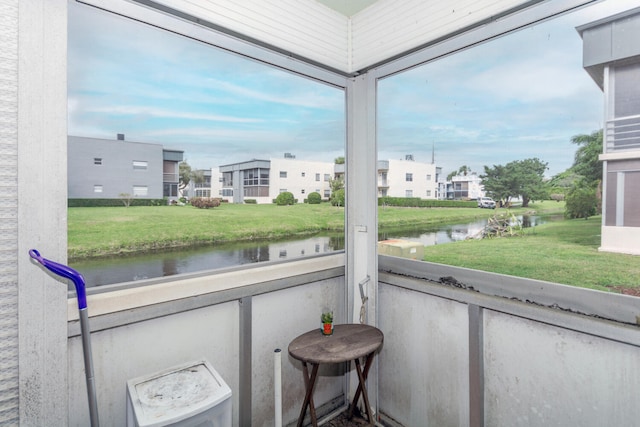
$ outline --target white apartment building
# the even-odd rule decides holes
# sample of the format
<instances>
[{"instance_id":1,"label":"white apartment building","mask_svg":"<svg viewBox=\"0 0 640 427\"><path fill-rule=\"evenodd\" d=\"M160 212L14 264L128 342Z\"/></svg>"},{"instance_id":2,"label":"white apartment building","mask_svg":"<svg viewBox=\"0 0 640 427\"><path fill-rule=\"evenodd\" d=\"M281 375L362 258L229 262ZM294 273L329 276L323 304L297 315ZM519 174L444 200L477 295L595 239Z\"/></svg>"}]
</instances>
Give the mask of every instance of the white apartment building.
<instances>
[{"instance_id":1,"label":"white apartment building","mask_svg":"<svg viewBox=\"0 0 640 427\"><path fill-rule=\"evenodd\" d=\"M437 169L434 163L426 163L414 161L412 155L407 155L404 160L397 160L391 159L378 162L378 196L381 197L387 196L392 197L415 197L425 199L438 199Z\"/></svg>"},{"instance_id":2,"label":"white apartment building","mask_svg":"<svg viewBox=\"0 0 640 427\"><path fill-rule=\"evenodd\" d=\"M446 183L446 199L453 200L462 200L469 199L473 200L485 196L485 193L481 178L474 172L464 175L454 175L451 179L451 181Z\"/></svg>"},{"instance_id":3,"label":"white apartment building","mask_svg":"<svg viewBox=\"0 0 640 427\"><path fill-rule=\"evenodd\" d=\"M286 154L284 158L272 158L268 160L256 160L220 166L220 189L213 188L219 182L212 178L212 194L234 203L243 203L245 199L255 199L257 203L272 203L278 194L287 191L292 193L299 203L303 202L311 192L318 192L324 200L329 199L331 195L330 180L344 175L344 165L325 162L298 160L290 154ZM378 196L403 197L416 197L426 199L438 199L438 175L441 171L432 163L413 162L410 155L404 160L390 160L378 161Z\"/></svg>"},{"instance_id":4,"label":"white apartment building","mask_svg":"<svg viewBox=\"0 0 640 427\"><path fill-rule=\"evenodd\" d=\"M242 203L247 199L254 199L258 203L271 203L282 192L291 192L300 204L304 201L311 192L318 192L324 200L331 196L329 181L334 175L334 163L324 162L296 160L294 156L286 154L284 158L272 158L268 160L256 160L220 166L219 171L221 175L221 186L217 194L227 201L235 203ZM212 195L217 193L213 190Z\"/></svg>"}]
</instances>

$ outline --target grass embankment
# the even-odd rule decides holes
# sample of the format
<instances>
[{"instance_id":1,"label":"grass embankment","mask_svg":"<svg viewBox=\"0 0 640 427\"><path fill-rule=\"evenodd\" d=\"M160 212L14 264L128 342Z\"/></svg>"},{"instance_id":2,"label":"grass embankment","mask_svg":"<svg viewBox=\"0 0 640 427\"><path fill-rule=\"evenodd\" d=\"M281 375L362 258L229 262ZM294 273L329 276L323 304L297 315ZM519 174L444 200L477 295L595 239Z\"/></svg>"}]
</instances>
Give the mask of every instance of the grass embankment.
<instances>
[{"instance_id":1,"label":"grass embankment","mask_svg":"<svg viewBox=\"0 0 640 427\"><path fill-rule=\"evenodd\" d=\"M328 230L343 230L344 211L325 205L296 205L292 206L224 204L214 209L197 209L191 206L126 207L92 208L68 208L68 246L69 258L74 259L146 251L165 248L173 248L234 241L283 238L281 237L310 234Z\"/></svg>"},{"instance_id":2,"label":"grass embankment","mask_svg":"<svg viewBox=\"0 0 640 427\"><path fill-rule=\"evenodd\" d=\"M461 241L449 244L425 247L425 260L438 263L564 284L601 290L611 290L610 287L616 287L640 290L640 257L629 255L599 252L601 225L601 216L586 219L578 219L553 222L526 229L524 236L505 238Z\"/></svg>"},{"instance_id":3,"label":"grass embankment","mask_svg":"<svg viewBox=\"0 0 640 427\"><path fill-rule=\"evenodd\" d=\"M207 210L184 206L81 208L68 208L68 238L69 258L74 259L146 251L164 248L182 247L225 242L280 238L307 235L325 231L344 232L344 209L333 207L327 204L316 205L300 204L292 206L223 204L217 208ZM402 208L386 207L379 209L379 223L381 228L416 227L471 221L491 216L495 211L472 208ZM545 203L535 210L554 210L562 211L562 204Z\"/></svg>"},{"instance_id":4,"label":"grass embankment","mask_svg":"<svg viewBox=\"0 0 640 427\"><path fill-rule=\"evenodd\" d=\"M342 232L344 227L344 209L329 206L300 204L292 206L224 204L218 208L207 210L176 206L113 208L70 208L68 218L69 259L74 259L127 253L234 241L281 238L327 231ZM552 222L528 229L522 237L464 241L425 247L425 260L445 264L602 290L614 286L640 291L640 257L599 252L601 218L586 219ZM379 225L381 229L404 227L425 228L433 225L463 223L489 217L505 209L490 210L467 208L402 208L387 207L379 209ZM545 202L534 204L529 208L513 208L512 213L562 214L564 203Z\"/></svg>"}]
</instances>

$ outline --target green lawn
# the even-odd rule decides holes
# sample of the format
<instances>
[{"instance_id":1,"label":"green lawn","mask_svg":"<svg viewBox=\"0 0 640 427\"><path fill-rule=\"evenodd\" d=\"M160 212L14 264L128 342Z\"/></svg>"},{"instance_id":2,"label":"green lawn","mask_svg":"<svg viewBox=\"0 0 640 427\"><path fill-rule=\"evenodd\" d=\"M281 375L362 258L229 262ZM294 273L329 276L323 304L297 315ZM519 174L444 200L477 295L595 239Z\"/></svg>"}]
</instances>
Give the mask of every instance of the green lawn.
<instances>
[{"instance_id":1,"label":"green lawn","mask_svg":"<svg viewBox=\"0 0 640 427\"><path fill-rule=\"evenodd\" d=\"M270 239L328 231L342 232L344 228L344 208L337 208L325 203L320 205L298 204L291 206L277 206L273 204L251 205L225 203L215 209L198 209L188 206L68 208L68 250L70 259L118 254L148 250L244 240ZM379 223L381 228L400 227L416 227L470 221L491 216L495 211L475 208L397 208L388 207L379 209ZM562 205L549 202L539 209L547 211L561 209Z\"/></svg>"},{"instance_id":2,"label":"green lawn","mask_svg":"<svg viewBox=\"0 0 640 427\"><path fill-rule=\"evenodd\" d=\"M190 246L222 242L270 239L328 231L342 232L344 225L344 209L325 204L317 205L299 204L292 206L223 204L217 208L206 210L185 206L85 208L69 208L68 213L68 243L70 259L109 255L114 255L165 248ZM548 223L526 230L524 236L516 237L465 241L425 247L425 260L445 264L603 290L610 286L640 289L640 257L599 252L601 217L595 217L588 220L567 220ZM474 208L386 208L379 208L379 225L382 230L400 227L425 228L433 225L461 223L489 217L505 209L489 210ZM564 203L544 202L525 208L512 209L513 213L562 214Z\"/></svg>"},{"instance_id":3,"label":"green lawn","mask_svg":"<svg viewBox=\"0 0 640 427\"><path fill-rule=\"evenodd\" d=\"M438 263L542 280L576 286L604 290L609 286L617 286L640 289L640 257L628 255L599 252L601 217L597 216L587 220L581 219L552 222L526 230L525 235L520 237L462 241L443 245L425 247L425 260Z\"/></svg>"}]
</instances>

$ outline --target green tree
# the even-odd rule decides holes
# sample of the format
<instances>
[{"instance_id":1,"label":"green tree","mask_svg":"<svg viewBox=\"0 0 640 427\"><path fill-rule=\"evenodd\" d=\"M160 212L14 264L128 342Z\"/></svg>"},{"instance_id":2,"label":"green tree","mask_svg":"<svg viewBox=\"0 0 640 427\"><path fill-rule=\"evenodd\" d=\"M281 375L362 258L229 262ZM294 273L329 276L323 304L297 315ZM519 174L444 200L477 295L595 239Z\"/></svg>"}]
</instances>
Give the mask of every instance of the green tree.
<instances>
[{"instance_id":1,"label":"green tree","mask_svg":"<svg viewBox=\"0 0 640 427\"><path fill-rule=\"evenodd\" d=\"M568 193L566 198L565 213L565 217L570 218L583 218L587 219L597 213L598 201L596 194L598 188L584 184L583 184L581 185L575 185Z\"/></svg>"},{"instance_id":2,"label":"green tree","mask_svg":"<svg viewBox=\"0 0 640 427\"><path fill-rule=\"evenodd\" d=\"M330 189L332 194L333 194L339 190L344 188L344 179L341 177L336 177L338 178L333 178L329 180Z\"/></svg>"},{"instance_id":3,"label":"green tree","mask_svg":"<svg viewBox=\"0 0 640 427\"><path fill-rule=\"evenodd\" d=\"M204 172L204 170L199 169L197 170L192 170L191 174L190 175L190 180L194 182L194 184L202 184L206 182L206 178Z\"/></svg>"},{"instance_id":4,"label":"green tree","mask_svg":"<svg viewBox=\"0 0 640 427\"><path fill-rule=\"evenodd\" d=\"M332 207L333 206L345 207L345 192L344 188L338 190L334 193L332 193L331 200Z\"/></svg>"},{"instance_id":5,"label":"green tree","mask_svg":"<svg viewBox=\"0 0 640 427\"><path fill-rule=\"evenodd\" d=\"M485 189L492 197L509 201L513 197L520 197L522 200L522 206L527 207L530 201L546 199L548 194L547 187L544 181L544 173L548 168L546 162L542 162L537 158L532 158L519 161L513 161L504 165L495 165L491 168L484 165L485 174L480 176Z\"/></svg>"},{"instance_id":6,"label":"green tree","mask_svg":"<svg viewBox=\"0 0 640 427\"><path fill-rule=\"evenodd\" d=\"M335 158L334 163L337 164L345 164L345 158L344 156L340 156L340 157Z\"/></svg>"},{"instance_id":7,"label":"green tree","mask_svg":"<svg viewBox=\"0 0 640 427\"><path fill-rule=\"evenodd\" d=\"M603 153L603 130L595 131L588 135L584 134L576 135L571 138L571 142L579 146L575 153L573 166L571 168L572 171L582 176L586 179L586 183L591 186L601 180L603 175L603 165L598 156Z\"/></svg>"},{"instance_id":8,"label":"green tree","mask_svg":"<svg viewBox=\"0 0 640 427\"><path fill-rule=\"evenodd\" d=\"M465 165L463 165L456 171L449 173L447 177L447 181L451 181L451 180L454 176L461 175L466 176L471 173L471 168Z\"/></svg>"},{"instance_id":9,"label":"green tree","mask_svg":"<svg viewBox=\"0 0 640 427\"><path fill-rule=\"evenodd\" d=\"M185 159L184 161L180 162L179 167L179 188L182 192L189 184L191 179L192 173L192 169Z\"/></svg>"}]
</instances>

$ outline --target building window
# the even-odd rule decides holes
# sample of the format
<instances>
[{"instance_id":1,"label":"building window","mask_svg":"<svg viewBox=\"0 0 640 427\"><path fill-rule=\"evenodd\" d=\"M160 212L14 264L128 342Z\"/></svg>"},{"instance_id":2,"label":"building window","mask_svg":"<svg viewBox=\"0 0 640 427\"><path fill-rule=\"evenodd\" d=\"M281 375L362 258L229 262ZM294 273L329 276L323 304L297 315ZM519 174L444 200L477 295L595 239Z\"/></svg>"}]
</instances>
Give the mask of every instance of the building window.
<instances>
[{"instance_id":1,"label":"building window","mask_svg":"<svg viewBox=\"0 0 640 427\"><path fill-rule=\"evenodd\" d=\"M103 191L103 186L101 185L94 185L94 193L102 193Z\"/></svg>"},{"instance_id":2,"label":"building window","mask_svg":"<svg viewBox=\"0 0 640 427\"><path fill-rule=\"evenodd\" d=\"M301 194L305 194L305 189L302 189L301 192Z\"/></svg>"},{"instance_id":3,"label":"building window","mask_svg":"<svg viewBox=\"0 0 640 427\"><path fill-rule=\"evenodd\" d=\"M426 196L429 197L431 196L431 190L426 190Z\"/></svg>"},{"instance_id":4,"label":"building window","mask_svg":"<svg viewBox=\"0 0 640 427\"><path fill-rule=\"evenodd\" d=\"M136 185L134 185L133 188L133 196L147 196L148 194L148 186Z\"/></svg>"},{"instance_id":5,"label":"building window","mask_svg":"<svg viewBox=\"0 0 640 427\"><path fill-rule=\"evenodd\" d=\"M406 173L406 181L408 182L413 181L413 174L411 173Z\"/></svg>"},{"instance_id":6,"label":"building window","mask_svg":"<svg viewBox=\"0 0 640 427\"><path fill-rule=\"evenodd\" d=\"M243 195L246 197L268 197L269 195L269 187L263 186L251 186L249 187L245 187L243 191Z\"/></svg>"},{"instance_id":7,"label":"building window","mask_svg":"<svg viewBox=\"0 0 640 427\"><path fill-rule=\"evenodd\" d=\"M316 181L320 181L320 173L316 173L315 175L315 179Z\"/></svg>"},{"instance_id":8,"label":"building window","mask_svg":"<svg viewBox=\"0 0 640 427\"><path fill-rule=\"evenodd\" d=\"M135 161L134 159L133 164L133 169L136 170L147 170L148 166L148 162L146 161Z\"/></svg>"},{"instance_id":9,"label":"building window","mask_svg":"<svg viewBox=\"0 0 640 427\"><path fill-rule=\"evenodd\" d=\"M102 158L94 158L93 161L94 161L94 165L102 165Z\"/></svg>"},{"instance_id":10,"label":"building window","mask_svg":"<svg viewBox=\"0 0 640 427\"><path fill-rule=\"evenodd\" d=\"M301 177L305 177L305 172L301 172Z\"/></svg>"},{"instance_id":11,"label":"building window","mask_svg":"<svg viewBox=\"0 0 640 427\"><path fill-rule=\"evenodd\" d=\"M178 184L172 183L164 183L163 188L163 197L177 197L178 195Z\"/></svg>"},{"instance_id":12,"label":"building window","mask_svg":"<svg viewBox=\"0 0 640 427\"><path fill-rule=\"evenodd\" d=\"M225 197L233 197L233 189L222 189L219 194Z\"/></svg>"},{"instance_id":13,"label":"building window","mask_svg":"<svg viewBox=\"0 0 640 427\"><path fill-rule=\"evenodd\" d=\"M280 178L287 178L287 171L280 171L279 174Z\"/></svg>"},{"instance_id":14,"label":"building window","mask_svg":"<svg viewBox=\"0 0 640 427\"><path fill-rule=\"evenodd\" d=\"M329 182L330 180L330 174L324 174L324 180L325 182Z\"/></svg>"},{"instance_id":15,"label":"building window","mask_svg":"<svg viewBox=\"0 0 640 427\"><path fill-rule=\"evenodd\" d=\"M411 190L406 190L405 197L413 197L413 191Z\"/></svg>"},{"instance_id":16,"label":"building window","mask_svg":"<svg viewBox=\"0 0 640 427\"><path fill-rule=\"evenodd\" d=\"M429 181L431 181L431 174L427 174L426 176L426 180Z\"/></svg>"},{"instance_id":17,"label":"building window","mask_svg":"<svg viewBox=\"0 0 640 427\"><path fill-rule=\"evenodd\" d=\"M280 188L279 193L282 193L287 192L287 189L281 189Z\"/></svg>"},{"instance_id":18,"label":"building window","mask_svg":"<svg viewBox=\"0 0 640 427\"><path fill-rule=\"evenodd\" d=\"M330 194L330 190L324 190L324 197L328 199L329 197L330 199L331 192Z\"/></svg>"},{"instance_id":19,"label":"building window","mask_svg":"<svg viewBox=\"0 0 640 427\"><path fill-rule=\"evenodd\" d=\"M269 169L254 168L244 171L244 178L243 182L244 186L248 186L269 185Z\"/></svg>"}]
</instances>

